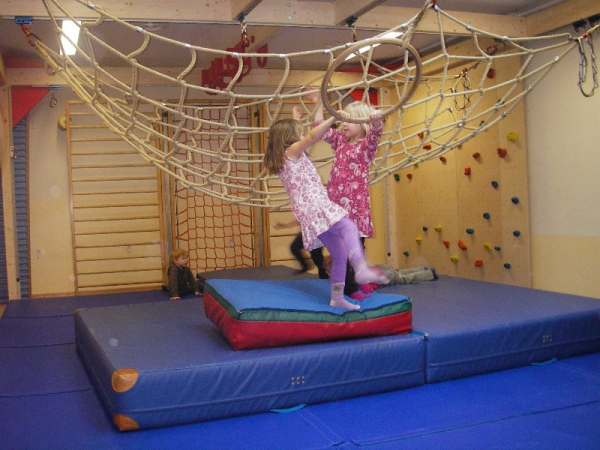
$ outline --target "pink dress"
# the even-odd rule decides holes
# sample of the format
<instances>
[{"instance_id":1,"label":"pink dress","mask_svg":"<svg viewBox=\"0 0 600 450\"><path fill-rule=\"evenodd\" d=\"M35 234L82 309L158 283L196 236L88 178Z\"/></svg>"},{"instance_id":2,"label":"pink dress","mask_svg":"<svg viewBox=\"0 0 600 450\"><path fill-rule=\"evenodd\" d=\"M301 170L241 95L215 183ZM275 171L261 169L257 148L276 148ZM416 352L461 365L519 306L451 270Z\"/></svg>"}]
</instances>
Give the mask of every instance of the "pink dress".
<instances>
[{"instance_id":1,"label":"pink dress","mask_svg":"<svg viewBox=\"0 0 600 450\"><path fill-rule=\"evenodd\" d=\"M357 226L361 237L371 238L373 234L373 225L371 213L369 189L369 170L376 154L383 129L383 123L378 127L370 126L369 132L358 144L349 144L341 132L334 129L329 129L322 139L331 145L335 153L334 160L327 188L328 195L331 200L344 208Z\"/></svg>"},{"instance_id":2,"label":"pink dress","mask_svg":"<svg viewBox=\"0 0 600 450\"><path fill-rule=\"evenodd\" d=\"M317 237L349 214L344 209L330 200L320 177L314 165L305 153L297 160L287 158L283 168L279 171L279 176L290 198L290 207L301 227L304 248L309 251L324 246Z\"/></svg>"}]
</instances>

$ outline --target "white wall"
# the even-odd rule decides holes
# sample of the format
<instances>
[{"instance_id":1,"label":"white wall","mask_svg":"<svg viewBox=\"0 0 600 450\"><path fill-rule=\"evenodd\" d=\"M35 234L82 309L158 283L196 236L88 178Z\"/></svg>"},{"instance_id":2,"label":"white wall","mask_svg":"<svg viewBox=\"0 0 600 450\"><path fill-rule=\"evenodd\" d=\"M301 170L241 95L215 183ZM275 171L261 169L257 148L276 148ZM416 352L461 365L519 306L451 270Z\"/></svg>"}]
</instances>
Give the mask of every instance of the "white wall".
<instances>
[{"instance_id":1,"label":"white wall","mask_svg":"<svg viewBox=\"0 0 600 450\"><path fill-rule=\"evenodd\" d=\"M575 49L558 62L546 77L532 91L526 99L526 120L529 154L530 217L532 237L532 264L533 288L563 292L600 298L600 271L598 267L600 256L600 194L598 190L600 175L600 89L596 89L595 95L587 99L577 86L579 70L579 52ZM592 74L590 57L588 52L589 65L587 91L591 88ZM575 34L574 28L568 27L560 31ZM600 56L596 49L596 58Z\"/></svg>"}]
</instances>

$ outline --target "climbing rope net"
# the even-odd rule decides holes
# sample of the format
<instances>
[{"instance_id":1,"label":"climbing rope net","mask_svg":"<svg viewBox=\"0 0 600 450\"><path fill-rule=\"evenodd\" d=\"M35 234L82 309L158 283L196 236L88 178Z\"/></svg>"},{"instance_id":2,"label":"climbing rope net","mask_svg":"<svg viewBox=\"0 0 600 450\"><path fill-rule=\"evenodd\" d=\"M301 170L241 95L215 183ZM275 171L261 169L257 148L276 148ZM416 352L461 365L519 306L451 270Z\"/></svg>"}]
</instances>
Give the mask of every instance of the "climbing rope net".
<instances>
[{"instance_id":1,"label":"climbing rope net","mask_svg":"<svg viewBox=\"0 0 600 450\"><path fill-rule=\"evenodd\" d=\"M262 52L246 53L242 45L232 51L210 49L165 38L113 16L94 3L76 0L94 13L96 19L80 22L81 35L77 49L85 64L75 64L74 59L55 51L31 33L26 33L51 70L63 77L77 95L91 107L115 133L132 145L143 158L173 177L181 188L194 190L231 204L285 210L289 208L287 194L275 177L267 175L262 166L262 149L266 148L266 133L271 123L290 114L292 105L300 105L306 113L305 124L310 127L312 105L307 99L312 92L320 92L328 112L334 115L349 101L359 99L371 102L373 92L388 92L387 103L379 96L377 107L382 110L386 125L370 175L370 182L375 183L397 171L440 156L488 129L504 118L568 52L578 48L580 55L579 85L585 95L590 96L599 83L592 39L599 25L593 24L579 36L567 34L529 38L513 38L492 34L459 20L440 9L433 0L426 0L421 10L407 22L375 37L329 48L286 54ZM435 14L438 26L438 46L429 56L422 56L410 43L424 14ZM269 93L253 94L237 85L247 74L253 57L261 67L281 75ZM183 55L180 70L145 67L137 61L156 43L169 46ZM105 43L95 31L105 21L112 21L130 35L135 48L126 53ZM295 60L328 57L328 71L300 84L291 81ZM142 79L152 77L177 90L178 98L173 101L157 101L141 93ZM199 59L207 54L218 63L218 70L207 74L207 83L200 84L189 81ZM117 58L128 68L128 79L124 80L98 63L97 55L106 52ZM57 15L77 21L58 0L43 0L59 37L62 33ZM462 27L468 34L461 45L448 46L444 30L446 24ZM513 68L510 77L494 78L494 72L508 64ZM313 159L319 168L331 163L333 155ZM552 54L541 63L533 64L540 54ZM190 101L205 98L213 101ZM216 79L219 73L229 75ZM593 80L586 79L591 71Z\"/></svg>"}]
</instances>

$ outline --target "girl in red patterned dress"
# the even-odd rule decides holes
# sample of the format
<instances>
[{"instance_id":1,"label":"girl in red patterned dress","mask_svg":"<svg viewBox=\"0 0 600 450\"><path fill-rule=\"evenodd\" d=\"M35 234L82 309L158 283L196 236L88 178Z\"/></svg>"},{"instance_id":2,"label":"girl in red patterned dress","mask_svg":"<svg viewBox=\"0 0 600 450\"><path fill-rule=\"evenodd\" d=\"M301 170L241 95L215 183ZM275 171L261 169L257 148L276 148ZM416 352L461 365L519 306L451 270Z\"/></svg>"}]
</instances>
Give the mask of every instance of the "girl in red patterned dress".
<instances>
[{"instance_id":1,"label":"girl in red patterned dress","mask_svg":"<svg viewBox=\"0 0 600 450\"><path fill-rule=\"evenodd\" d=\"M333 116L322 122L304 135L302 123L295 119L282 119L273 123L269 130L268 143L264 158L264 164L269 174L277 174L282 182L290 198L290 207L301 227L304 246L307 251L325 245L331 255L332 267L330 275L331 293L330 306L353 310L360 309L359 305L347 301L343 296L346 272L346 261L349 260L355 272L356 280L360 283L388 284L389 280L375 268L367 264L357 228L344 209L330 200L316 168L305 152L321 138L336 120Z\"/></svg>"},{"instance_id":2,"label":"girl in red patterned dress","mask_svg":"<svg viewBox=\"0 0 600 450\"><path fill-rule=\"evenodd\" d=\"M327 184L327 191L330 199L345 209L358 228L363 246L364 239L373 237L373 223L371 214L369 184L369 171L376 154L383 129L383 124L380 110L373 108L364 102L356 101L346 106L339 114L345 120L338 129L328 129L322 139L331 145L335 153L329 180ZM323 103L318 91L307 96L316 103L314 120L316 126L323 122ZM350 269L346 281L346 294L358 299L358 295L348 291L358 290L354 281ZM369 119L369 123L356 124L346 121L350 119ZM364 293L370 293L373 289L369 284L359 284Z\"/></svg>"}]
</instances>

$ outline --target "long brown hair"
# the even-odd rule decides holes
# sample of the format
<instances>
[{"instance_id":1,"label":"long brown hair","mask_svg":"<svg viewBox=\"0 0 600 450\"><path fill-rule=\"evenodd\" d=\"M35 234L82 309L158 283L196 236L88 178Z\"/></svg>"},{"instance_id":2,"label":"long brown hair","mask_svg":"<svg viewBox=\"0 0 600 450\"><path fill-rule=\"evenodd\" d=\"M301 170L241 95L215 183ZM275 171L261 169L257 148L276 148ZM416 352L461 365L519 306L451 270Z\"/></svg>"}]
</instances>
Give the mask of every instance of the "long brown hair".
<instances>
[{"instance_id":1,"label":"long brown hair","mask_svg":"<svg viewBox=\"0 0 600 450\"><path fill-rule=\"evenodd\" d=\"M288 147L301 139L303 128L300 121L293 119L280 119L272 124L269 130L267 147L263 161L266 168L269 174L276 174L282 169L285 162L285 152Z\"/></svg>"}]
</instances>

